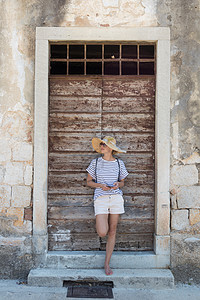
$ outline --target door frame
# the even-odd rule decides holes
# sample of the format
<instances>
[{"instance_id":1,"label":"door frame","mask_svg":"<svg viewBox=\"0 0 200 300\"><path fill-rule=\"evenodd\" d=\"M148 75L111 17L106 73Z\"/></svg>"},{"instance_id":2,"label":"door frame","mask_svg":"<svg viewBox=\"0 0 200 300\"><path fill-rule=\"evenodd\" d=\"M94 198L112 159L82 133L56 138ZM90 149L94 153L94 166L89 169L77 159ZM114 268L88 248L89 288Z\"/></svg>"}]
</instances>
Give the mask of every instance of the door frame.
<instances>
[{"instance_id":1,"label":"door frame","mask_svg":"<svg viewBox=\"0 0 200 300\"><path fill-rule=\"evenodd\" d=\"M166 27L145 27L141 28L119 27L110 28L64 27L36 27L35 71L34 136L34 174L33 197L33 250L36 256L41 256L45 259L48 249L47 210L48 172L48 117L49 95L48 76L49 78L49 46L50 42L61 41L77 41L126 42L141 42L156 42L156 81L155 104L155 222L154 245L154 250L157 260L157 266L170 265L170 204L169 189L170 167L170 30Z\"/></svg>"}]
</instances>

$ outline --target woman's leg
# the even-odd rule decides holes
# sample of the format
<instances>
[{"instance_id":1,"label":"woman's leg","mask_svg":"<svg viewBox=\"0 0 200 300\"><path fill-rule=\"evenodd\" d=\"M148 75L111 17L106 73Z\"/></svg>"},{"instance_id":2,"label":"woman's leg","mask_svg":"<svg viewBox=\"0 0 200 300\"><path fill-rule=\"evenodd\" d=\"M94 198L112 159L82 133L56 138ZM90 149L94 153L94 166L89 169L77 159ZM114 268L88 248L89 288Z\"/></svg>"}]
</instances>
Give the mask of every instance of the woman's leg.
<instances>
[{"instance_id":1,"label":"woman's leg","mask_svg":"<svg viewBox=\"0 0 200 300\"><path fill-rule=\"evenodd\" d=\"M100 215L96 215L96 228L97 232L100 237L105 237L107 235L109 227L108 222L108 214L98 214Z\"/></svg>"},{"instance_id":2,"label":"woman's leg","mask_svg":"<svg viewBox=\"0 0 200 300\"><path fill-rule=\"evenodd\" d=\"M105 271L106 275L112 275L113 273L109 266L110 261L113 251L115 244L116 234L117 226L119 218L119 214L110 214L109 217L109 226L108 237L106 247L106 254L105 263L104 268L105 266Z\"/></svg>"}]
</instances>

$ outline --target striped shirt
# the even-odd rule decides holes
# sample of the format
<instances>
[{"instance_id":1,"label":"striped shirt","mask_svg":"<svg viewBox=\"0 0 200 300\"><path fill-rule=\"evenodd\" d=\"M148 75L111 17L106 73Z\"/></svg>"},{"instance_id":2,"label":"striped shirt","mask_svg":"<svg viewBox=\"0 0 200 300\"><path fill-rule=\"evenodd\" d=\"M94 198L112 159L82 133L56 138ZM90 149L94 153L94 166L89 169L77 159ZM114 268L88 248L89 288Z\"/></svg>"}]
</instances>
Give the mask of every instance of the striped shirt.
<instances>
[{"instance_id":1,"label":"striped shirt","mask_svg":"<svg viewBox=\"0 0 200 300\"><path fill-rule=\"evenodd\" d=\"M118 175L120 180L120 181L126 177L129 174L122 160L118 159L120 166L120 175L119 172L119 167L118 163L116 159L113 161L108 161L100 157L99 159L98 157L97 168L96 165L96 159L93 159L90 164L86 170L96 182L101 184L105 184L109 186L113 186L114 183L118 181ZM112 189L107 191L102 191L104 190L100 188L96 188L94 192L94 200L98 197L104 195L123 194L121 189L119 188L115 190ZM96 169L96 174L97 178L95 178L95 167Z\"/></svg>"}]
</instances>

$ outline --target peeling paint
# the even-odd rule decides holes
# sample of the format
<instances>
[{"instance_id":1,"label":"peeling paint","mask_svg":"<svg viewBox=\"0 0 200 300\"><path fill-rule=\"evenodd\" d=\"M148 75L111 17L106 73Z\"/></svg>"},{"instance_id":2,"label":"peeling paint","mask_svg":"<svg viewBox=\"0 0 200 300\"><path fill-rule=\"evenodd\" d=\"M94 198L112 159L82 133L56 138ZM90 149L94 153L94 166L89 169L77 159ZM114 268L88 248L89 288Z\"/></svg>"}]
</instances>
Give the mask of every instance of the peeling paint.
<instances>
[{"instance_id":1,"label":"peeling paint","mask_svg":"<svg viewBox=\"0 0 200 300\"><path fill-rule=\"evenodd\" d=\"M22 55L18 50L18 38L17 31L18 30L14 29L12 31L11 47L12 49L13 59L16 65L17 70L18 74L17 79L18 77L18 85L20 89L21 93L21 95L20 99L22 103L23 104L27 103L26 102L23 91L24 87L25 77L25 64Z\"/></svg>"},{"instance_id":2,"label":"peeling paint","mask_svg":"<svg viewBox=\"0 0 200 300\"><path fill-rule=\"evenodd\" d=\"M189 117L194 126L196 126L200 127L200 92L199 94L200 87L199 83L200 75L200 71L197 77L197 74L194 74L193 78L195 85L194 91L193 92L188 102L188 107Z\"/></svg>"}]
</instances>

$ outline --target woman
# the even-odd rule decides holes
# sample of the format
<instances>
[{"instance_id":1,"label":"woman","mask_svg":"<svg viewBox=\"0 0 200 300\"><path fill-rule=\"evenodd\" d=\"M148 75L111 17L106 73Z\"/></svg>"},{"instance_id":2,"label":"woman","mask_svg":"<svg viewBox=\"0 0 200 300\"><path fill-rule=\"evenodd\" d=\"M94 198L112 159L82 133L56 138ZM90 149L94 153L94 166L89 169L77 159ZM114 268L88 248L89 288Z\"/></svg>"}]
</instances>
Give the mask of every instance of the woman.
<instances>
[{"instance_id":1,"label":"woman","mask_svg":"<svg viewBox=\"0 0 200 300\"><path fill-rule=\"evenodd\" d=\"M103 139L95 138L92 139L92 145L95 151L103 154L103 156L92 160L88 168L86 169L88 173L87 181L87 185L95 189L94 196L94 205L96 220L96 226L97 232L100 237L104 237L108 234L108 238L106 248L106 254L104 267L106 275L112 275L113 273L109 265L112 254L115 244L116 230L120 214L124 213L124 202L121 189L124 185L124 180L128 173L122 160L113 158L113 154L120 153L125 153L125 151L116 146L116 141L113 137L107 136Z\"/></svg>"}]
</instances>

